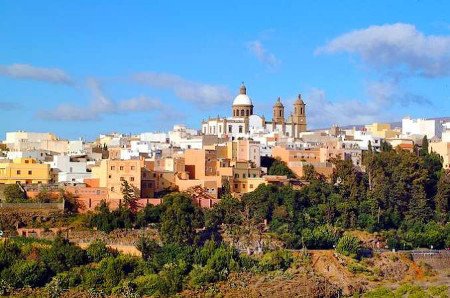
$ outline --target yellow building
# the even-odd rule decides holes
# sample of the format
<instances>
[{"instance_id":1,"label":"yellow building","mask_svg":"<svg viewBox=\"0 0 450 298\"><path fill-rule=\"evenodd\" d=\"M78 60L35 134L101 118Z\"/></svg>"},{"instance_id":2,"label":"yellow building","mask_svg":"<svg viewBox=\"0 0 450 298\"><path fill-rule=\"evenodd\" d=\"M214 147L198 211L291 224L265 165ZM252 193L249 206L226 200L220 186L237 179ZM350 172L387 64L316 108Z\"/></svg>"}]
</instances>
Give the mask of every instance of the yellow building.
<instances>
[{"instance_id":1,"label":"yellow building","mask_svg":"<svg viewBox=\"0 0 450 298\"><path fill-rule=\"evenodd\" d=\"M51 178L50 173L50 166L47 164L43 164L37 163L35 159L29 158L18 158L13 160L13 162L4 163L0 163L0 184L13 184L17 183L28 184L37 183L48 184Z\"/></svg>"},{"instance_id":2,"label":"yellow building","mask_svg":"<svg viewBox=\"0 0 450 298\"><path fill-rule=\"evenodd\" d=\"M378 137L385 138L393 138L397 137L400 133L400 132L391 129L391 125L387 123L372 123L374 124L366 125L365 127L368 132L372 135Z\"/></svg>"}]
</instances>

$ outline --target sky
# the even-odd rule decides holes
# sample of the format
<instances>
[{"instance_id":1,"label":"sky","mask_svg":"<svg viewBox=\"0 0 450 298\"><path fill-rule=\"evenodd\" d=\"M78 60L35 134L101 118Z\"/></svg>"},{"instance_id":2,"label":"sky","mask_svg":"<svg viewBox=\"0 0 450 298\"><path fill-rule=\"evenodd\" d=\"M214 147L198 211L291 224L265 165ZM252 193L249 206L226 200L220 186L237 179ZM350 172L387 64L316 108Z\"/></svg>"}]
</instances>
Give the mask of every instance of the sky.
<instances>
[{"instance_id":1,"label":"sky","mask_svg":"<svg viewBox=\"0 0 450 298\"><path fill-rule=\"evenodd\" d=\"M245 82L248 94L252 99L255 113L270 119L273 105L280 96L287 114L291 114L293 101L300 93L307 104L308 128L325 128L333 124L344 125L400 120L403 116L420 117L437 117L450 116L450 20L448 16L450 1L431 1L206 1L28 1L0 0L0 137L8 131L24 130L55 133L62 138L79 138L94 139L98 134L111 132L132 133L170 130L175 123L199 129L201 121L209 116L230 116L232 100L238 93L241 82Z\"/></svg>"}]
</instances>

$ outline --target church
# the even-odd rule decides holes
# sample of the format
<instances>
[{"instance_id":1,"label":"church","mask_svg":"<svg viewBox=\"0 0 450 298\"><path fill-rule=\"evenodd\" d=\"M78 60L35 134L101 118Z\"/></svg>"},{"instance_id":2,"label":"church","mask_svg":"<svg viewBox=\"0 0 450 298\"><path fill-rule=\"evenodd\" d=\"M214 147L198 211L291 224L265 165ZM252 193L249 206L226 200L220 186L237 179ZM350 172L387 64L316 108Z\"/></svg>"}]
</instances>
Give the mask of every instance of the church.
<instances>
[{"instance_id":1,"label":"church","mask_svg":"<svg viewBox=\"0 0 450 298\"><path fill-rule=\"evenodd\" d=\"M202 122L202 133L205 135L215 135L221 138L231 138L229 139L246 138L258 134L265 134L275 132L281 133L285 136L295 138L299 138L301 133L306 131L307 127L305 104L300 94L294 103L293 107L293 111L287 119L285 119L285 110L280 98L278 98L273 107L273 113L271 121L266 121L265 117L254 114L254 107L251 99L247 94L247 90L243 82L238 94L235 98L232 105L232 116L225 118L221 117L211 118Z\"/></svg>"}]
</instances>

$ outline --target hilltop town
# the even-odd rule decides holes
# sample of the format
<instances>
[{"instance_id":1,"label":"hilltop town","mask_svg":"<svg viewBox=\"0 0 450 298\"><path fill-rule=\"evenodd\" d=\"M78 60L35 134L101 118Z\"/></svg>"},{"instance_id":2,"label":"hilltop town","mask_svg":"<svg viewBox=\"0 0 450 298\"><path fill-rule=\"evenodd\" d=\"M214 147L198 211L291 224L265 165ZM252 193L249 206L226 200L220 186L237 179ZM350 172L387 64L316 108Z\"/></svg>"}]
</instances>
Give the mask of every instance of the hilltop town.
<instances>
[{"instance_id":1,"label":"hilltop town","mask_svg":"<svg viewBox=\"0 0 450 298\"><path fill-rule=\"evenodd\" d=\"M340 295L386 295L391 291L446 297L447 293L449 254L444 250L450 246L449 206L450 200L450 121L403 118L399 128L386 123L372 123L359 128L342 128L335 126L322 130L308 130L308 99L299 95L291 108L285 107L280 97L274 101L271 117L254 114L254 102L243 83L232 102L229 117L209 117L200 123L199 130L176 124L170 132L143 132L137 135L116 133L102 134L95 140L64 140L52 133L16 131L7 133L1 145L0 172L0 226L3 243L0 252L0 294L24 296L45 294L72 297L103 295L130 297L160 295L207 296L214 293L231 297L282 296L287 293L301 297L336 297ZM111 281L107 273L116 262L125 264ZM81 268L95 268L97 283ZM7 258L24 258L16 263ZM59 254L72 256L58 259Z\"/></svg>"}]
</instances>

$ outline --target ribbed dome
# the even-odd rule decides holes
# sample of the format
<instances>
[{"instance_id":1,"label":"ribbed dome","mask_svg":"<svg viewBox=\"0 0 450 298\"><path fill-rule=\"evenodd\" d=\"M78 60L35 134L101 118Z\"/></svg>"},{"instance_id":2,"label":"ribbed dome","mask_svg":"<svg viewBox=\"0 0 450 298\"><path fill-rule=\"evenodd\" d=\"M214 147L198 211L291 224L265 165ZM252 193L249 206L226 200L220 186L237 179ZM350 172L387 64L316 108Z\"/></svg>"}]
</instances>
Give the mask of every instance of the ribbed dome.
<instances>
[{"instance_id":1,"label":"ribbed dome","mask_svg":"<svg viewBox=\"0 0 450 298\"><path fill-rule=\"evenodd\" d=\"M252 102L250 98L245 94L238 94L240 95L236 96L233 102L233 106L238 105L252 105Z\"/></svg>"},{"instance_id":2,"label":"ribbed dome","mask_svg":"<svg viewBox=\"0 0 450 298\"><path fill-rule=\"evenodd\" d=\"M238 105L247 105L251 106L252 104L252 103L251 99L247 96L246 92L246 88L243 82L240 87L240 90L239 95L236 96L233 102L233 106Z\"/></svg>"}]
</instances>

